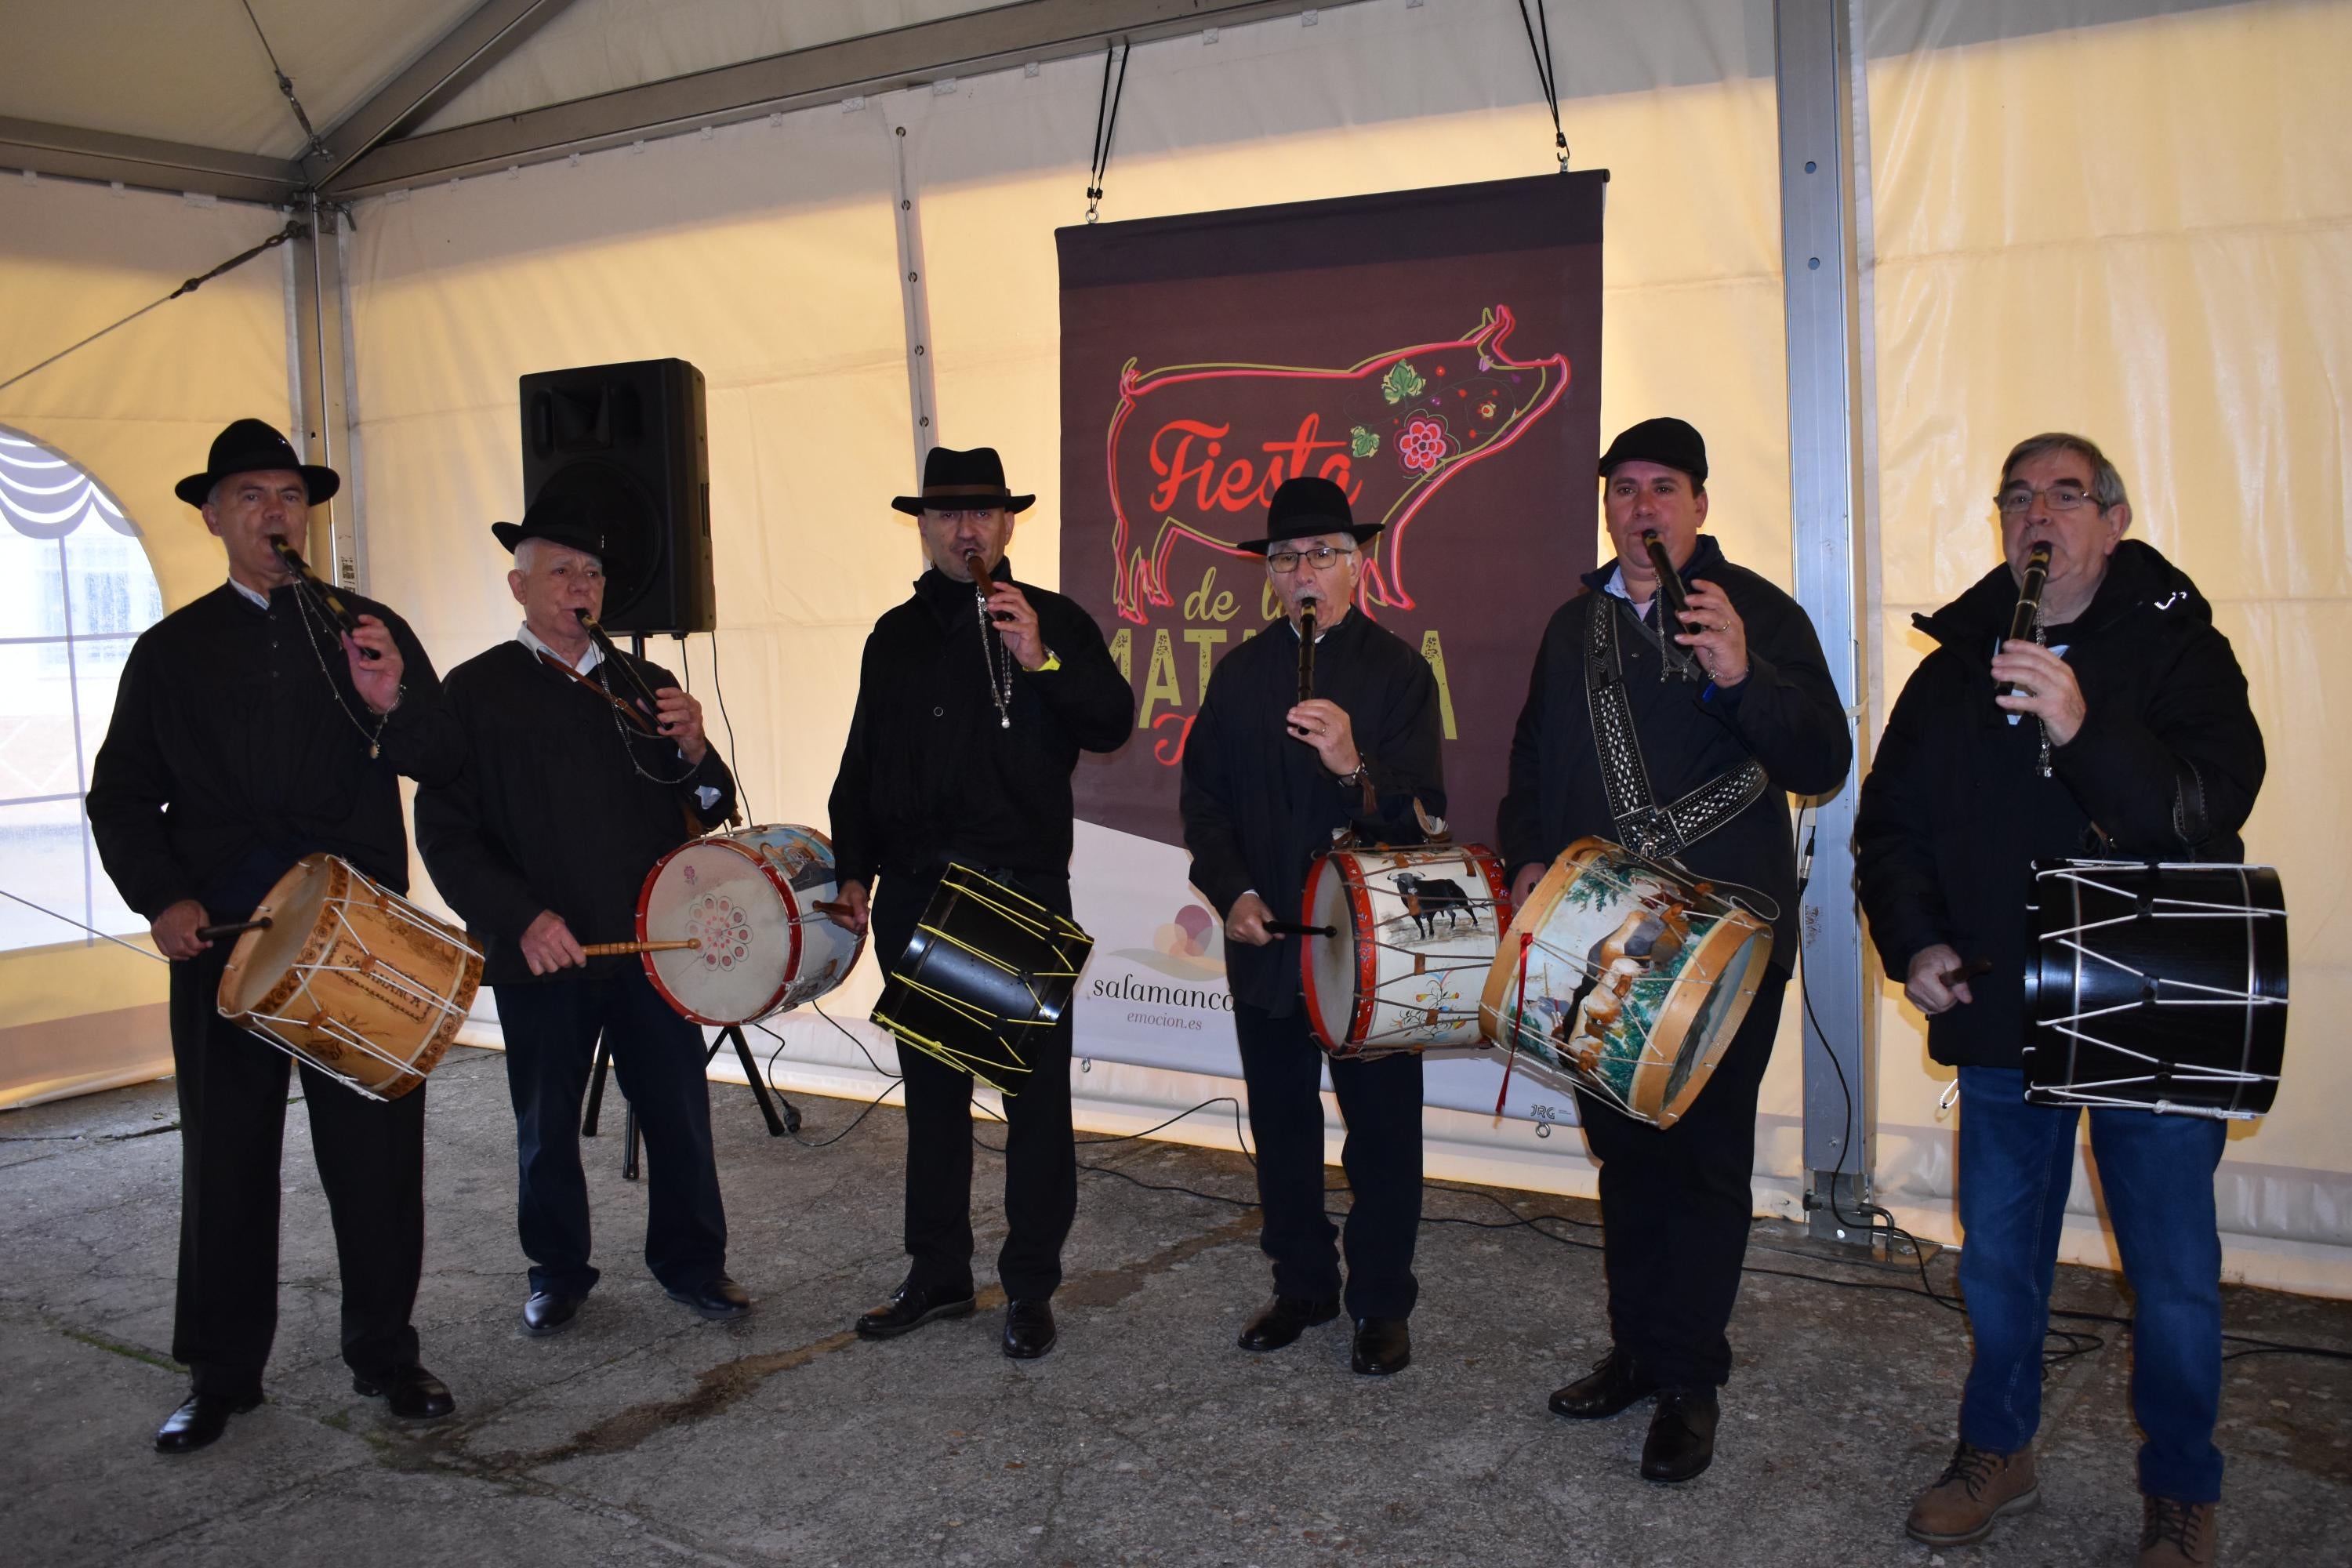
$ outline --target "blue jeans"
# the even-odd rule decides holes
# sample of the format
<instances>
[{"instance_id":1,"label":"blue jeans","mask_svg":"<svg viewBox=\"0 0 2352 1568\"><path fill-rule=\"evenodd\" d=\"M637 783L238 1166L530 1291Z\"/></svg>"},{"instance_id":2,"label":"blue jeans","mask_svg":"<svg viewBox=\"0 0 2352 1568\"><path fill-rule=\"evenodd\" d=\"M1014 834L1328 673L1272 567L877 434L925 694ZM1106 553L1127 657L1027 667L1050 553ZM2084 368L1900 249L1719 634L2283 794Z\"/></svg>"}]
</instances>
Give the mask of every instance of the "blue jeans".
<instances>
[{"instance_id":1,"label":"blue jeans","mask_svg":"<svg viewBox=\"0 0 2352 1568\"><path fill-rule=\"evenodd\" d=\"M2142 1492L2194 1503L2218 1501L2224 1461L2212 1441L2221 1385L2220 1251L2212 1178L2226 1143L2225 1123L2207 1118L2124 1109L2090 1110L2092 1150L2126 1275L2134 1294L2132 1402L2145 1440L2137 1457ZM1959 1209L1964 1236L1958 1272L1976 1348L1960 1410L1960 1437L1974 1447L2008 1454L2029 1447L2039 1425L2044 1336L2062 1222L2069 1192L2079 1110L2026 1104L2021 1069L1962 1067L1960 1070Z\"/></svg>"}]
</instances>

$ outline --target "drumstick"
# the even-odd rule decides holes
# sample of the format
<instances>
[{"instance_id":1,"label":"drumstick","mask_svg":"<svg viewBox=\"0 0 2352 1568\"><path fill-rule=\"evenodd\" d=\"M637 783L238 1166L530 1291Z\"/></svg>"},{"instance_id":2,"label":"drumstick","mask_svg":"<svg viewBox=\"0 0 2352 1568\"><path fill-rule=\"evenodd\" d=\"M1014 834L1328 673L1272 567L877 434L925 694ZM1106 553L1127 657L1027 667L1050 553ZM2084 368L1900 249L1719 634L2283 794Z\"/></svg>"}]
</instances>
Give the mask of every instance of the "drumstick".
<instances>
[{"instance_id":1,"label":"drumstick","mask_svg":"<svg viewBox=\"0 0 2352 1568\"><path fill-rule=\"evenodd\" d=\"M197 928L194 934L197 939L209 942L251 931L270 929L273 921L268 916L244 921L207 925Z\"/></svg>"},{"instance_id":2,"label":"drumstick","mask_svg":"<svg viewBox=\"0 0 2352 1568\"><path fill-rule=\"evenodd\" d=\"M828 917L853 918L855 912L847 902L831 902L821 900L812 900L811 908L817 912Z\"/></svg>"},{"instance_id":3,"label":"drumstick","mask_svg":"<svg viewBox=\"0 0 2352 1568\"><path fill-rule=\"evenodd\" d=\"M1265 930L1273 934L1321 937L1328 938L1338 935L1338 928L1331 926L1312 926L1282 921L1267 920L1263 922Z\"/></svg>"},{"instance_id":4,"label":"drumstick","mask_svg":"<svg viewBox=\"0 0 2352 1568\"><path fill-rule=\"evenodd\" d=\"M698 939L583 944L582 952L590 957L627 955L680 950L698 950L701 944Z\"/></svg>"},{"instance_id":5,"label":"drumstick","mask_svg":"<svg viewBox=\"0 0 2352 1568\"><path fill-rule=\"evenodd\" d=\"M1940 983L1948 988L1954 985L1989 973L1994 966L1990 959L1978 959L1963 965L1941 972L1938 976Z\"/></svg>"}]
</instances>

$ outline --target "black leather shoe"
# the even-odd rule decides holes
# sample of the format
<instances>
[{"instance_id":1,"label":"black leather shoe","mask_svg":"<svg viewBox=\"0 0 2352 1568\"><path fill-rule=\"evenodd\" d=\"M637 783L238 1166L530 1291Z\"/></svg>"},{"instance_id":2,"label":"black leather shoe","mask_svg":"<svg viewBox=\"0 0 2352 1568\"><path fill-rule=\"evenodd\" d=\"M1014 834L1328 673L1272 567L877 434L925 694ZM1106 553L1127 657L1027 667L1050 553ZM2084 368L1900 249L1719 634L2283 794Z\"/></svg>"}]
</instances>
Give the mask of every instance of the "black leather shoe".
<instances>
[{"instance_id":1,"label":"black leather shoe","mask_svg":"<svg viewBox=\"0 0 2352 1568\"><path fill-rule=\"evenodd\" d=\"M935 1320L970 1315L974 1310L974 1293L968 1285L958 1295L909 1282L903 1283L887 1302L863 1314L853 1326L861 1338L886 1339L902 1335Z\"/></svg>"},{"instance_id":2,"label":"black leather shoe","mask_svg":"<svg viewBox=\"0 0 2352 1568\"><path fill-rule=\"evenodd\" d=\"M525 1332L535 1337L549 1337L559 1333L572 1326L585 1297L546 1290L533 1292L525 1303L521 1313Z\"/></svg>"},{"instance_id":3,"label":"black leather shoe","mask_svg":"<svg viewBox=\"0 0 2352 1568\"><path fill-rule=\"evenodd\" d=\"M436 1421L455 1414L455 1400L446 1384L422 1366L412 1364L398 1369L381 1383L355 1374L352 1386L355 1393L371 1397L384 1397L391 1415L405 1421Z\"/></svg>"},{"instance_id":4,"label":"black leather shoe","mask_svg":"<svg viewBox=\"0 0 2352 1568\"><path fill-rule=\"evenodd\" d=\"M1057 1330L1049 1300L1044 1299L1008 1300L1003 1340L1003 1354L1012 1359L1028 1360L1041 1358L1053 1348L1057 1339Z\"/></svg>"},{"instance_id":5,"label":"black leather shoe","mask_svg":"<svg viewBox=\"0 0 2352 1568\"><path fill-rule=\"evenodd\" d=\"M1352 1348L1352 1367L1357 1373L1368 1375L1388 1375L1404 1369L1411 1361L1411 1340L1406 1320L1365 1318L1357 1321Z\"/></svg>"},{"instance_id":6,"label":"black leather shoe","mask_svg":"<svg viewBox=\"0 0 2352 1568\"><path fill-rule=\"evenodd\" d=\"M154 1446L159 1454L190 1453L210 1445L223 1435L230 1416L255 1410L263 1401L257 1392L247 1396L236 1397L193 1392L188 1399L172 1413L155 1433Z\"/></svg>"},{"instance_id":7,"label":"black leather shoe","mask_svg":"<svg viewBox=\"0 0 2352 1568\"><path fill-rule=\"evenodd\" d=\"M1271 1352L1295 1342L1306 1329L1332 1321L1339 1314L1339 1303L1337 1297L1295 1297L1276 1295L1247 1322L1236 1342L1246 1352Z\"/></svg>"},{"instance_id":8,"label":"black leather shoe","mask_svg":"<svg viewBox=\"0 0 2352 1568\"><path fill-rule=\"evenodd\" d=\"M1712 1388L1664 1387L1657 1391L1656 1405L1644 1445L1639 1473L1646 1479L1665 1484L1690 1480L1707 1468L1712 1459L1719 1411L1718 1397Z\"/></svg>"},{"instance_id":9,"label":"black leather shoe","mask_svg":"<svg viewBox=\"0 0 2352 1568\"><path fill-rule=\"evenodd\" d=\"M1630 1354L1613 1348L1586 1377L1556 1391L1548 1403L1552 1413L1571 1419L1601 1419L1612 1416L1657 1390L1655 1380Z\"/></svg>"},{"instance_id":10,"label":"black leather shoe","mask_svg":"<svg viewBox=\"0 0 2352 1568\"><path fill-rule=\"evenodd\" d=\"M705 1320L716 1321L730 1321L746 1315L751 1308L751 1300L740 1286L723 1273L693 1290L665 1290L670 1299L688 1306Z\"/></svg>"}]
</instances>

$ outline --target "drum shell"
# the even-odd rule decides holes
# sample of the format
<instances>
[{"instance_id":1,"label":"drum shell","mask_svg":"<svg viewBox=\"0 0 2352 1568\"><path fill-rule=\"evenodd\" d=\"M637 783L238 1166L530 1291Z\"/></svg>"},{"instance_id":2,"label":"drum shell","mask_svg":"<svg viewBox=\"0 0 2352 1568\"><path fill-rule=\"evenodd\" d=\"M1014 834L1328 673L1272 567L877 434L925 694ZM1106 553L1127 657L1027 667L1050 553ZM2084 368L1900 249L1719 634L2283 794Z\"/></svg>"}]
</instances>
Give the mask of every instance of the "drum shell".
<instances>
[{"instance_id":1,"label":"drum shell","mask_svg":"<svg viewBox=\"0 0 2352 1568\"><path fill-rule=\"evenodd\" d=\"M1745 1016L1773 948L1769 924L1685 876L1606 840L1587 837L1566 848L1513 917L1490 971L1480 1012L1489 1039L1539 1075L1601 1098L1631 1117L1663 1128L1673 1126L1695 1101ZM1597 969L1592 956L1648 914L1667 912L1633 892L1638 880L1654 883L1684 927L1671 957ZM1619 976L1613 1015L1602 1025L1584 1006L1611 974ZM1589 1019L1599 1025L1601 1048L1589 1064L1579 1061L1571 1038Z\"/></svg>"},{"instance_id":2,"label":"drum shell","mask_svg":"<svg viewBox=\"0 0 2352 1568\"><path fill-rule=\"evenodd\" d=\"M2024 970L2024 1010L2029 1026L2022 1056L2026 1099L2035 1103L2079 1105L2100 1100L2234 1117L2264 1115L2274 1102L2284 1051L2289 971L2287 922L2282 885L2274 868L2232 864L2125 864L2070 860L2036 863L2026 910L2030 941ZM2153 998L2167 986L2183 1003L2159 1005ZM2192 905L2243 910L2244 917L2184 908Z\"/></svg>"},{"instance_id":3,"label":"drum shell","mask_svg":"<svg viewBox=\"0 0 2352 1568\"><path fill-rule=\"evenodd\" d=\"M640 961L657 994L679 1015L697 1024L717 1026L751 1023L821 997L843 984L863 952L865 940L814 912L813 904L838 900L837 866L830 838L812 827L776 824L692 839L662 857L648 871L637 901L635 933L637 941L706 940L704 949L642 953ZM727 871L730 900L759 889L761 905L743 910L751 923L741 927L757 945L747 956L761 964L749 991L730 974L719 990L705 979L719 957L707 920L698 918L692 905L707 890L697 872L708 865Z\"/></svg>"},{"instance_id":4,"label":"drum shell","mask_svg":"<svg viewBox=\"0 0 2352 1568\"><path fill-rule=\"evenodd\" d=\"M1310 868L1302 900L1302 924L1335 928L1336 936L1299 938L1301 982L1306 1017L1321 1047L1335 1058L1485 1045L1476 997L1511 912L1503 869L1494 851L1475 844L1329 850ZM1442 891L1426 900L1401 885L1406 874ZM1458 994L1447 988L1444 976L1458 970L1465 979ZM1425 983L1419 995L1410 990L1415 981Z\"/></svg>"},{"instance_id":5,"label":"drum shell","mask_svg":"<svg viewBox=\"0 0 2352 1568\"><path fill-rule=\"evenodd\" d=\"M482 956L467 936L331 855L314 851L280 878L252 913L273 923L240 935L225 968L215 1001L221 1015L377 1100L394 1100L413 1091L438 1064L462 1025L481 981Z\"/></svg>"}]
</instances>

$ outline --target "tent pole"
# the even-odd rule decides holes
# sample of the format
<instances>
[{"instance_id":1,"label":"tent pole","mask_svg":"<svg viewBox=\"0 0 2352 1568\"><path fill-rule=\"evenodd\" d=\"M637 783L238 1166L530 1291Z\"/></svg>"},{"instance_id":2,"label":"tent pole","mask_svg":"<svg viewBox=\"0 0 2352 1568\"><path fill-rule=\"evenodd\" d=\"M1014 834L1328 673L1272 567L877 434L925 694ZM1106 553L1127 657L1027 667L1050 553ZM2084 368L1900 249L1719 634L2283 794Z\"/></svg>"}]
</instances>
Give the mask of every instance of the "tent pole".
<instances>
[{"instance_id":1,"label":"tent pole","mask_svg":"<svg viewBox=\"0 0 2352 1568\"><path fill-rule=\"evenodd\" d=\"M307 552L334 583L361 593L367 589L362 520L362 490L350 423L351 344L344 277L346 209L307 193L297 215L305 230L289 245L293 257L297 447L308 461L337 468L346 479L342 493L312 512Z\"/></svg>"},{"instance_id":2,"label":"tent pole","mask_svg":"<svg viewBox=\"0 0 2352 1568\"><path fill-rule=\"evenodd\" d=\"M1811 879L1801 902L1805 1160L1809 1230L1816 1238L1867 1246L1872 1226L1863 1207L1871 1198L1875 974L1863 934L1853 887L1853 832L1858 789L1871 731L1864 628L1865 560L1875 500L1864 460L1871 415L1857 196L1867 141L1857 134L1854 0L1775 0L1775 25L1789 397L1792 566L1795 593L1815 626L1856 734L1854 769L1843 787L1814 805Z\"/></svg>"},{"instance_id":3,"label":"tent pole","mask_svg":"<svg viewBox=\"0 0 2352 1568\"><path fill-rule=\"evenodd\" d=\"M896 183L895 219L909 385L911 433L914 462L910 472L919 476L929 447L941 444L932 374L926 272L915 186L908 169L906 125L894 125L892 138Z\"/></svg>"}]
</instances>

